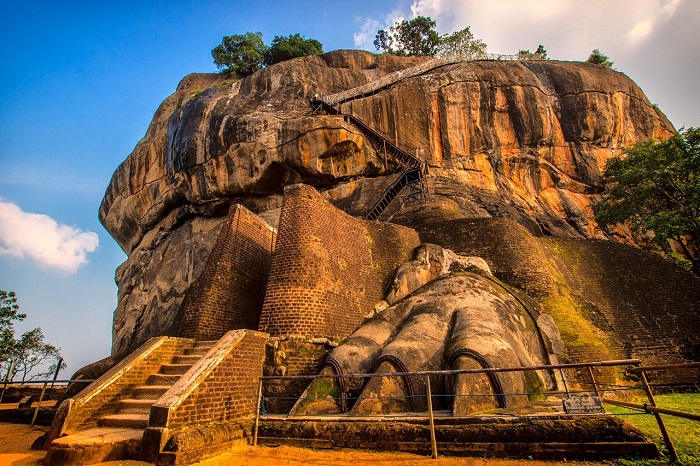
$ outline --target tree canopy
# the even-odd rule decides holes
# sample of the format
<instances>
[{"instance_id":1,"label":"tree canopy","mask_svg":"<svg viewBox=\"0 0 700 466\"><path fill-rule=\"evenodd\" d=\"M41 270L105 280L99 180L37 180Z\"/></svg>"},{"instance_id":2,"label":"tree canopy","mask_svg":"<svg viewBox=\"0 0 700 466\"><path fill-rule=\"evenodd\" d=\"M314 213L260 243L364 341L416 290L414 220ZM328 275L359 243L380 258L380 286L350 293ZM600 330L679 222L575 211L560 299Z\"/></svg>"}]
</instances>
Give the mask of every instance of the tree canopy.
<instances>
[{"instance_id":1,"label":"tree canopy","mask_svg":"<svg viewBox=\"0 0 700 466\"><path fill-rule=\"evenodd\" d=\"M44 342L44 336L41 328L36 328L23 333L19 339L15 338L14 322L23 320L27 315L20 313L15 292L0 290L0 367L4 376L13 381L16 376L20 376L21 380L43 379L53 374L56 370L60 360L61 368L67 367L60 357L60 349L50 344Z\"/></svg>"},{"instance_id":2,"label":"tree canopy","mask_svg":"<svg viewBox=\"0 0 700 466\"><path fill-rule=\"evenodd\" d=\"M529 49L521 50L518 51L518 56L522 58L527 59L538 58L542 60L548 60L547 52L543 45L540 44L534 53L529 51Z\"/></svg>"},{"instance_id":3,"label":"tree canopy","mask_svg":"<svg viewBox=\"0 0 700 466\"><path fill-rule=\"evenodd\" d=\"M374 44L377 49L383 52L394 55L403 56L434 56L437 54L441 38L435 29L436 23L432 18L421 16L409 20L405 20L396 23L387 31L383 30L379 30L375 38Z\"/></svg>"},{"instance_id":4,"label":"tree canopy","mask_svg":"<svg viewBox=\"0 0 700 466\"><path fill-rule=\"evenodd\" d=\"M454 32L450 34L443 35L440 40L437 56L450 56L461 55L475 58L486 54L487 46L481 39L475 39L469 26L459 31Z\"/></svg>"},{"instance_id":5,"label":"tree canopy","mask_svg":"<svg viewBox=\"0 0 700 466\"><path fill-rule=\"evenodd\" d=\"M222 43L211 50L215 65L222 71L243 75L249 75L264 67L293 58L323 53L322 44L315 39L306 39L299 34L295 34L287 36L276 36L269 47L264 44L262 32L247 32L243 35L237 34L223 37Z\"/></svg>"},{"instance_id":6,"label":"tree canopy","mask_svg":"<svg viewBox=\"0 0 700 466\"><path fill-rule=\"evenodd\" d=\"M483 41L475 39L469 27L449 34L441 35L435 29L437 23L430 17L419 16L415 18L395 23L388 31L382 29L377 32L374 43L377 50L389 54L401 56L437 56L460 55L478 56L486 53L486 45Z\"/></svg>"},{"instance_id":7,"label":"tree canopy","mask_svg":"<svg viewBox=\"0 0 700 466\"><path fill-rule=\"evenodd\" d=\"M610 60L608 56L604 55L599 49L594 49L585 62L601 65L611 69L613 69L614 62Z\"/></svg>"},{"instance_id":8,"label":"tree canopy","mask_svg":"<svg viewBox=\"0 0 700 466\"><path fill-rule=\"evenodd\" d=\"M654 234L654 241L669 251L669 239L680 249L685 259L690 261L694 273L700 276L700 128L688 128L663 141L642 141L624 151L624 156L609 159L603 177L606 188L601 200L594 206L595 218L601 228L621 223L627 224L636 232Z\"/></svg>"},{"instance_id":9,"label":"tree canopy","mask_svg":"<svg viewBox=\"0 0 700 466\"><path fill-rule=\"evenodd\" d=\"M298 57L317 55L323 53L323 48L321 43L314 39L306 39L298 33L286 37L282 36L275 36L275 37L265 52L264 57L264 64L267 66Z\"/></svg>"},{"instance_id":10,"label":"tree canopy","mask_svg":"<svg viewBox=\"0 0 700 466\"><path fill-rule=\"evenodd\" d=\"M262 33L258 32L247 32L243 35L235 34L236 35L226 36L222 39L222 43L215 47L212 51L214 62L219 69L228 71L233 73L246 75L251 74L262 67L264 54L267 49L262 39Z\"/></svg>"}]
</instances>

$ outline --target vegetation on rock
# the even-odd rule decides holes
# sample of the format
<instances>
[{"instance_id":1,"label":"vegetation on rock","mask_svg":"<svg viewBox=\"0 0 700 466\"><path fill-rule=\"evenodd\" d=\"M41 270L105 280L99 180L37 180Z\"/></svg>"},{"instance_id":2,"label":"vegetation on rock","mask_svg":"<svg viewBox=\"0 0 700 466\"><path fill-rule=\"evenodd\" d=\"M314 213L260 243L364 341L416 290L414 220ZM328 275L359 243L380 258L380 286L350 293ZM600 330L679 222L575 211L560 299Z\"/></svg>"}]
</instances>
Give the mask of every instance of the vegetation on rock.
<instances>
[{"instance_id":1,"label":"vegetation on rock","mask_svg":"<svg viewBox=\"0 0 700 466\"><path fill-rule=\"evenodd\" d=\"M35 328L24 333L19 339L15 339L14 326L14 321L20 321L26 318L26 314L19 313L19 308L15 292L0 290L0 367L8 380L14 380L15 376L21 376L21 381L46 378L55 372L60 359L60 349L43 341L44 337L41 328ZM61 359L61 368L65 368L66 364ZM36 373L35 369L45 369Z\"/></svg>"},{"instance_id":2,"label":"vegetation on rock","mask_svg":"<svg viewBox=\"0 0 700 466\"><path fill-rule=\"evenodd\" d=\"M430 17L419 16L410 20L404 20L396 23L387 31L382 29L377 32L374 43L377 50L388 54L402 56L437 56L460 55L476 56L483 55L486 51L487 46L482 40L475 39L469 27L463 29L450 34L440 35L435 29L437 23Z\"/></svg>"},{"instance_id":3,"label":"vegetation on rock","mask_svg":"<svg viewBox=\"0 0 700 466\"><path fill-rule=\"evenodd\" d=\"M264 67L297 57L316 55L323 53L322 43L314 39L306 39L299 34L295 34L287 36L276 36L269 47L264 44L261 32L247 32L243 35L237 34L223 37L222 43L211 50L215 65L222 71L243 75L249 75Z\"/></svg>"},{"instance_id":4,"label":"vegetation on rock","mask_svg":"<svg viewBox=\"0 0 700 466\"><path fill-rule=\"evenodd\" d=\"M243 35L236 34L224 37L221 43L212 50L212 56L217 67L228 72L245 75L251 74L262 67L263 60L266 49L262 39L262 33L258 32L248 32Z\"/></svg>"},{"instance_id":5,"label":"vegetation on rock","mask_svg":"<svg viewBox=\"0 0 700 466\"><path fill-rule=\"evenodd\" d=\"M534 53L529 51L529 49L519 50L517 55L521 58L526 59L538 58L544 60L549 60L547 52L543 45L540 44Z\"/></svg>"},{"instance_id":6,"label":"vegetation on rock","mask_svg":"<svg viewBox=\"0 0 700 466\"><path fill-rule=\"evenodd\" d=\"M595 218L601 228L625 222L637 233L652 233L657 244L669 251L669 240L680 249L687 260L691 260L693 273L700 275L700 128L689 128L661 141L652 140L642 141L625 150L625 156L611 158L608 162L603 177L606 189L601 200L594 206Z\"/></svg>"},{"instance_id":7,"label":"vegetation on rock","mask_svg":"<svg viewBox=\"0 0 700 466\"><path fill-rule=\"evenodd\" d=\"M614 62L610 60L608 56L604 55L599 49L594 49L585 62L589 63L601 65L611 69L613 69Z\"/></svg>"},{"instance_id":8,"label":"vegetation on rock","mask_svg":"<svg viewBox=\"0 0 700 466\"><path fill-rule=\"evenodd\" d=\"M264 55L264 65L269 66L284 61L299 57L317 55L323 53L323 48L321 43L314 39L306 39L298 33L286 37L282 36L275 36L270 46L266 51Z\"/></svg>"}]
</instances>

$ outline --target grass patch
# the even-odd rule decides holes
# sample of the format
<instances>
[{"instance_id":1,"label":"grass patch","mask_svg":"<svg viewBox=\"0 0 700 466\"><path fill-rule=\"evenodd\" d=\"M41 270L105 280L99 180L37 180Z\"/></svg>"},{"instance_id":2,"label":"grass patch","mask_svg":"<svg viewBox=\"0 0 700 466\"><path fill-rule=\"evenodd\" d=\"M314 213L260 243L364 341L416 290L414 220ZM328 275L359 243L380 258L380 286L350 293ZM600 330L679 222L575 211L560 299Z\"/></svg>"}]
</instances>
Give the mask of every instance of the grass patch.
<instances>
[{"instance_id":1,"label":"grass patch","mask_svg":"<svg viewBox=\"0 0 700 466\"><path fill-rule=\"evenodd\" d=\"M662 414L661 416L671 439L674 444L679 457L678 465L700 465L700 422ZM659 466L668 464L667 453L654 416L650 414L641 414L637 415L638 411L606 404L605 408L607 412L618 415L628 422L641 430L648 438L656 443L665 456L659 459L651 460L635 460L625 459L615 460L617 464L628 466ZM672 394L655 396L656 403L659 407L679 411L696 414L700 414L700 393L692 394ZM646 398L636 401L642 405Z\"/></svg>"}]
</instances>

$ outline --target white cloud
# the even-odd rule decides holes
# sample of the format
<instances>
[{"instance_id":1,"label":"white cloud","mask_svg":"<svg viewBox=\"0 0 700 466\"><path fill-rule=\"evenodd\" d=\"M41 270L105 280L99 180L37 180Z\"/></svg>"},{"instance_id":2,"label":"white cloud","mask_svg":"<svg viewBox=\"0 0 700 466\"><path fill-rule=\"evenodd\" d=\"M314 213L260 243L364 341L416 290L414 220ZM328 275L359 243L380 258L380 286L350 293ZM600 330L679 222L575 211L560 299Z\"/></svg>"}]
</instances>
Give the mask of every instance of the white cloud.
<instances>
[{"instance_id":1,"label":"white cloud","mask_svg":"<svg viewBox=\"0 0 700 466\"><path fill-rule=\"evenodd\" d=\"M672 18L683 0L617 0L613 2L606 0L590 0L585 3L573 0L532 0L525 2L518 0L491 0L487 2L471 0L414 0L410 10L413 16L419 15L430 16L437 21L441 32L450 32L470 26L477 37L482 38L489 45L489 49L497 53L514 53L519 48L533 48L542 42L549 51L556 44L561 50L570 50L578 55L562 59L578 58L582 52L589 52L594 48L604 49L604 45L609 42L615 44L620 48L636 46L650 35L658 23ZM628 41L618 41L626 34Z\"/></svg>"},{"instance_id":2,"label":"white cloud","mask_svg":"<svg viewBox=\"0 0 700 466\"><path fill-rule=\"evenodd\" d=\"M652 33L654 24L651 19L647 19L638 23L628 32L627 36L631 42L638 42L644 40Z\"/></svg>"},{"instance_id":3,"label":"white cloud","mask_svg":"<svg viewBox=\"0 0 700 466\"><path fill-rule=\"evenodd\" d=\"M366 49L373 47L373 43L376 32L381 28L379 21L372 18L365 18L365 20L358 32L353 35L355 47Z\"/></svg>"},{"instance_id":4,"label":"white cloud","mask_svg":"<svg viewBox=\"0 0 700 466\"><path fill-rule=\"evenodd\" d=\"M585 60L593 49L599 49L615 62L615 67L630 76L671 119L678 126L700 126L697 110L700 106L700 93L695 92L694 81L700 68L700 10L697 0L555 0L414 0L406 3L403 11L391 12L397 16L403 13L408 19L419 15L428 16L437 21L437 30L442 33L449 33L470 26L475 37L484 41L491 53L514 54L520 49L535 50L540 43L544 46L550 58L557 60Z\"/></svg>"},{"instance_id":5,"label":"white cloud","mask_svg":"<svg viewBox=\"0 0 700 466\"><path fill-rule=\"evenodd\" d=\"M86 232L67 225L60 224L47 215L23 212L20 207L13 203L7 202L0 199L0 254L20 258L28 258L34 261L42 267L55 269L68 274L75 274L80 266L87 264L87 254L95 251L99 243L98 235L93 232Z\"/></svg>"},{"instance_id":6,"label":"white cloud","mask_svg":"<svg viewBox=\"0 0 700 466\"><path fill-rule=\"evenodd\" d=\"M365 18L358 32L353 35L355 47L362 49L375 51L374 41L376 34L379 29L383 29L387 30L397 22L404 21L405 17L401 11L393 10L385 16L383 24L379 21L373 18ZM363 18L358 18L356 22L361 22Z\"/></svg>"}]
</instances>

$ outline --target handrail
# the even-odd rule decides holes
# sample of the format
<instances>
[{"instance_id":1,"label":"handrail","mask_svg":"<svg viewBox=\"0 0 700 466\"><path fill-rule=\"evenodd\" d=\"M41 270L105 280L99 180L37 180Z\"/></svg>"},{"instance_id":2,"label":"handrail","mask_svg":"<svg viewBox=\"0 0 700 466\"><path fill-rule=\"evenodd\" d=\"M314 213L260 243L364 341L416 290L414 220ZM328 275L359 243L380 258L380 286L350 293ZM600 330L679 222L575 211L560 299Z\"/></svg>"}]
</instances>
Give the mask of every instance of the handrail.
<instances>
[{"instance_id":1,"label":"handrail","mask_svg":"<svg viewBox=\"0 0 700 466\"><path fill-rule=\"evenodd\" d=\"M420 181L421 177L421 173L420 168L409 168L405 170L387 187L382 195L375 203L364 217L367 220L376 220L393 199L396 197L403 188L412 182ZM412 174L415 178L414 180L410 179Z\"/></svg>"},{"instance_id":2,"label":"handrail","mask_svg":"<svg viewBox=\"0 0 700 466\"><path fill-rule=\"evenodd\" d=\"M388 153L396 158L402 163L412 168L422 167L422 171L426 171L426 162L401 149L391 142L378 132L370 127L356 116L348 114L344 114L323 100L317 100L323 105L323 110L331 114L342 116L355 126L359 128L362 132L369 136L370 140L373 138L382 142L382 147L386 149Z\"/></svg>"},{"instance_id":3,"label":"handrail","mask_svg":"<svg viewBox=\"0 0 700 466\"><path fill-rule=\"evenodd\" d=\"M529 60L541 60L540 56L536 54L526 56L518 54L514 55L488 54L459 54L434 58L417 65L398 71L366 84L331 95L319 94L319 98L330 105L335 106L361 96L371 95L399 81L426 73L440 67L457 63L477 61L506 61Z\"/></svg>"}]
</instances>

